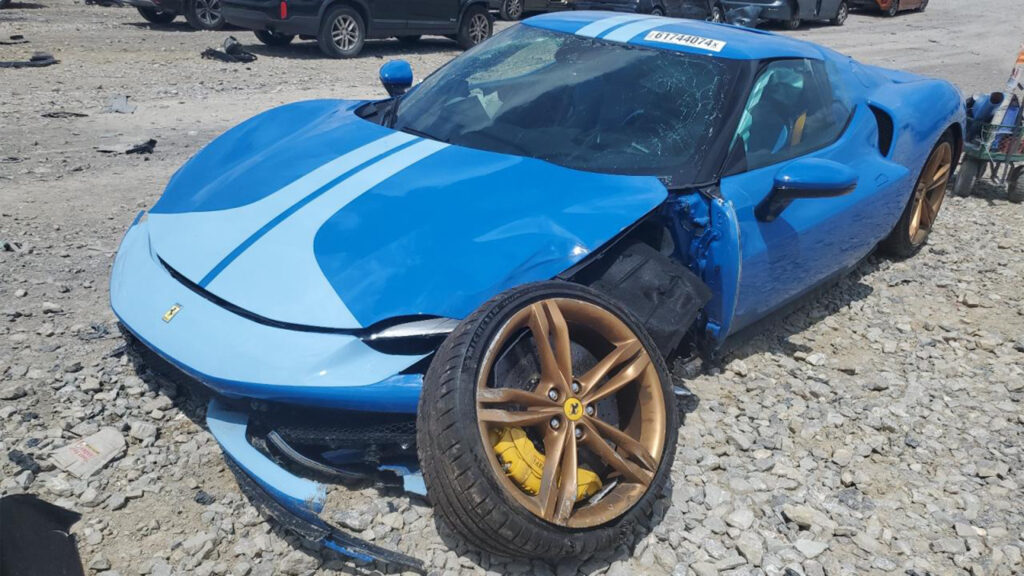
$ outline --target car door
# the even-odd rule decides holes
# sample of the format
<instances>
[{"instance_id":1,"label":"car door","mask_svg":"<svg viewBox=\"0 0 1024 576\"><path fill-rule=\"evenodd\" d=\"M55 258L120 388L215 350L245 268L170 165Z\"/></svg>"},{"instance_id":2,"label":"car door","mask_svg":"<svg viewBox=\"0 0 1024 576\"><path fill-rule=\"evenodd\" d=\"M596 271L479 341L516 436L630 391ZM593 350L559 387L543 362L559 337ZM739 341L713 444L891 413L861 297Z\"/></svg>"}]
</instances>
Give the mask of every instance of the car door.
<instances>
[{"instance_id":1,"label":"car door","mask_svg":"<svg viewBox=\"0 0 1024 576\"><path fill-rule=\"evenodd\" d=\"M857 105L841 86L831 84L825 63L815 60L795 59L774 61L764 65L752 89L733 142L721 188L722 197L734 206L741 247L741 271L730 332L734 332L788 303L838 273L855 265L891 230L908 199L913 182L905 168L888 160L879 148L878 127L873 112L865 105ZM857 189L841 197L796 199L773 221L760 221L755 214L755 208L772 190L775 177L793 160L807 157L831 160L852 168L858 175Z\"/></svg>"},{"instance_id":2,"label":"car door","mask_svg":"<svg viewBox=\"0 0 1024 576\"><path fill-rule=\"evenodd\" d=\"M369 34L374 37L384 37L406 33L411 7L416 4L416 0L367 0L371 20Z\"/></svg>"},{"instance_id":3,"label":"car door","mask_svg":"<svg viewBox=\"0 0 1024 576\"><path fill-rule=\"evenodd\" d=\"M457 31L460 11L460 0L402 0L406 7L409 20L409 29L411 34L447 34Z\"/></svg>"}]
</instances>

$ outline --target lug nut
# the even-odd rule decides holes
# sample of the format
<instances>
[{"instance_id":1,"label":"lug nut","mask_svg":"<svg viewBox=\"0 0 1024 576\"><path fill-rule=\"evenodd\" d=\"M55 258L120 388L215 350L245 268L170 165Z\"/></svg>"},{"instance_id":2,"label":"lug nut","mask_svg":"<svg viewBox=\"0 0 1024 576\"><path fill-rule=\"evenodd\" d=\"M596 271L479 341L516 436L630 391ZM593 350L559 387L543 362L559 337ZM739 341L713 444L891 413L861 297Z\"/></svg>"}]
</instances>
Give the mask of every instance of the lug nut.
<instances>
[{"instance_id":1,"label":"lug nut","mask_svg":"<svg viewBox=\"0 0 1024 576\"><path fill-rule=\"evenodd\" d=\"M558 418L553 418L550 420L550 424L551 428L556 430L560 428L560 422Z\"/></svg>"},{"instance_id":2,"label":"lug nut","mask_svg":"<svg viewBox=\"0 0 1024 576\"><path fill-rule=\"evenodd\" d=\"M571 387L572 391L574 394L578 394L580 392L581 388L581 384L577 380L573 380Z\"/></svg>"},{"instance_id":3,"label":"lug nut","mask_svg":"<svg viewBox=\"0 0 1024 576\"><path fill-rule=\"evenodd\" d=\"M593 416L595 412L595 409L593 405L588 405L585 407L585 411L588 416Z\"/></svg>"},{"instance_id":4,"label":"lug nut","mask_svg":"<svg viewBox=\"0 0 1024 576\"><path fill-rule=\"evenodd\" d=\"M575 427L575 436L578 440L579 439L583 436L583 429L579 427Z\"/></svg>"},{"instance_id":5,"label":"lug nut","mask_svg":"<svg viewBox=\"0 0 1024 576\"><path fill-rule=\"evenodd\" d=\"M557 401L558 399L558 393L555 389L551 389L548 393L548 397L553 401Z\"/></svg>"}]
</instances>

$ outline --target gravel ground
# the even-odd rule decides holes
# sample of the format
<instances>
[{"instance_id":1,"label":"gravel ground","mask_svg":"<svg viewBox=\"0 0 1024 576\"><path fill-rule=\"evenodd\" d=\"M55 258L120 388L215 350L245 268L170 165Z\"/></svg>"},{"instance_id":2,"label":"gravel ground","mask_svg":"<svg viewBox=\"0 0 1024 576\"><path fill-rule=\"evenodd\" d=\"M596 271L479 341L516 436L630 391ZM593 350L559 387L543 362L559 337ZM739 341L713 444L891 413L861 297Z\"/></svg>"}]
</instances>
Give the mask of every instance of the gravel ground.
<instances>
[{"instance_id":1,"label":"gravel ground","mask_svg":"<svg viewBox=\"0 0 1024 576\"><path fill-rule=\"evenodd\" d=\"M948 199L937 230L921 255L902 263L871 257L852 276L729 348L719 364L686 381L698 401L682 426L671 489L660 502L658 526L633 549L557 564L499 559L468 550L449 534L439 535L430 508L420 500L356 491L334 520L368 539L414 553L439 572L545 574L875 574L1024 574L1024 452L1024 316L1021 206L1009 205L995 187L984 187L976 197ZM218 44L228 33L193 32L183 24L147 26L134 11L47 0L15 3L0 12L0 39L21 32L32 43L0 47L0 60L25 58L34 50L51 51L62 63L45 69L0 71L0 447L0 493L33 492L84 514L74 529L89 572L114 575L363 573L372 570L322 550L309 550L265 520L242 498L216 444L174 387L159 383L116 352L121 343L107 301L108 274L119 239L137 210L150 206L173 171L213 136L252 114L280 103L319 97L378 97L376 70L386 58L407 57L420 78L458 53L448 40L428 40L410 51L389 40L369 44L362 58L350 61L323 60L312 42L274 50L254 45L260 60L244 66L199 59L201 49ZM935 0L927 12L890 19L855 13L843 29L813 25L795 33L874 63L948 78L966 93L1002 87L1020 39L1019 0ZM84 482L55 469L49 458L54 450L109 425L127 438L126 453ZM104 105L119 94L139 107L133 114L102 113ZM107 154L153 138L159 140L154 155ZM48 112L80 112L87 117L43 118ZM243 43L255 42L248 32L236 31Z\"/></svg>"}]
</instances>

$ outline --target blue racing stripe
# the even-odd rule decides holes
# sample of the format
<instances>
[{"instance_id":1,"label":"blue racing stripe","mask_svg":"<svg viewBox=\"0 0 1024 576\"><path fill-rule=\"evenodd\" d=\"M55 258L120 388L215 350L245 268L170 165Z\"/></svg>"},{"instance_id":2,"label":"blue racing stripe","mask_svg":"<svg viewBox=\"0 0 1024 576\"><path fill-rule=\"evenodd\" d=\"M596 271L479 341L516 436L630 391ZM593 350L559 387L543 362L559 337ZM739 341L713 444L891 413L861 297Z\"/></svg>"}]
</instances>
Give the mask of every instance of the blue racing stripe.
<instances>
[{"instance_id":1,"label":"blue racing stripe","mask_svg":"<svg viewBox=\"0 0 1024 576\"><path fill-rule=\"evenodd\" d=\"M237 246L200 280L199 286L205 288L236 259L257 241L286 219L308 204L346 179L377 162L402 150L422 140L422 138L415 138L370 159L363 163L347 171L309 194L266 223Z\"/></svg>"}]
</instances>

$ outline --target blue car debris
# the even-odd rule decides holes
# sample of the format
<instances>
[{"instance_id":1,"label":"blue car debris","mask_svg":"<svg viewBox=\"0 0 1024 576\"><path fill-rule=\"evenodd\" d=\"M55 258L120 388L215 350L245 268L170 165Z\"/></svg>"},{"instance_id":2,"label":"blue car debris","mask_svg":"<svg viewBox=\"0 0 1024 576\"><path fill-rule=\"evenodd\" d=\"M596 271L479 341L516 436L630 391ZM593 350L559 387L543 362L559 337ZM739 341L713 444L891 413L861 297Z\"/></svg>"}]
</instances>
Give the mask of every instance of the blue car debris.
<instances>
[{"instance_id":1,"label":"blue car debris","mask_svg":"<svg viewBox=\"0 0 1024 576\"><path fill-rule=\"evenodd\" d=\"M213 391L206 420L246 493L283 524L344 554L419 569L419 560L359 540L321 519L329 484L368 482L427 494L439 516L474 546L502 555L556 558L614 548L650 525L655 496L668 480L679 427L676 393L664 359L710 356L731 336L849 270L876 248L903 258L918 252L932 230L963 143L965 112L961 95L946 82L868 66L815 44L739 27L642 15L578 11L532 17L457 57L416 86L405 62L386 63L381 75L390 97L375 101L318 100L279 106L242 123L211 142L174 174L157 204L134 220L120 245L111 279L111 303L132 348L155 370Z\"/></svg>"}]
</instances>

